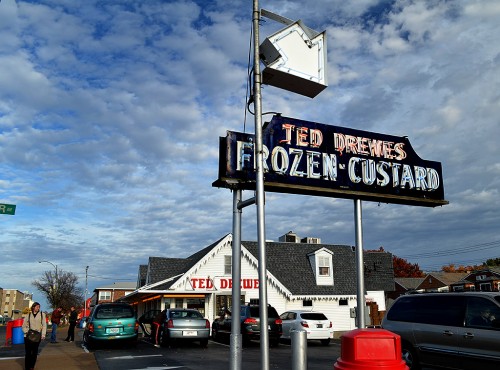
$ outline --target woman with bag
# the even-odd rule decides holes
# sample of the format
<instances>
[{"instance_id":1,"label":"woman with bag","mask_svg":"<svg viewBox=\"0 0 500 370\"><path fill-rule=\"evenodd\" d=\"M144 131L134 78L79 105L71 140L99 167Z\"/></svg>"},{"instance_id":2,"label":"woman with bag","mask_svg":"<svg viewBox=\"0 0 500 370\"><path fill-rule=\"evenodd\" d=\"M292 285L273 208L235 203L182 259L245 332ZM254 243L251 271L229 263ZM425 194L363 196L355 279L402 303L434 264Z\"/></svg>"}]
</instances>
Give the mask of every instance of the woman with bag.
<instances>
[{"instance_id":1,"label":"woman with bag","mask_svg":"<svg viewBox=\"0 0 500 370\"><path fill-rule=\"evenodd\" d=\"M39 344L45 338L47 326L44 312L40 312L40 304L36 302L31 305L31 310L26 318L24 318L22 329L25 336L24 340L25 344L25 370L34 370L35 364L37 359Z\"/></svg>"}]
</instances>

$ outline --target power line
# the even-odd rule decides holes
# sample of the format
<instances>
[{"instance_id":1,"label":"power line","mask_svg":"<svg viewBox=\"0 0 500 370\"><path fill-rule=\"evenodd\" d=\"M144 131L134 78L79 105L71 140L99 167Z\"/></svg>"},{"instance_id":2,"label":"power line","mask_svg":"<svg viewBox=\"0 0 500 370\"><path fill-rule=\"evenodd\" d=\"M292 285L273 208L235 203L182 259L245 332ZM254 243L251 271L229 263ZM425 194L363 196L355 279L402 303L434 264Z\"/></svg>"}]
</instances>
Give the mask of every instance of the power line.
<instances>
[{"instance_id":1,"label":"power line","mask_svg":"<svg viewBox=\"0 0 500 370\"><path fill-rule=\"evenodd\" d=\"M468 253L474 253L478 251L489 250L489 249L500 248L500 241L495 241L464 247L456 248L445 250L429 252L415 254L405 255L401 257L408 258L426 258L442 256L447 256Z\"/></svg>"},{"instance_id":2,"label":"power line","mask_svg":"<svg viewBox=\"0 0 500 370\"><path fill-rule=\"evenodd\" d=\"M138 279L134 278L122 278L110 277L106 277L95 275L93 275L89 274L88 277L91 277L102 280L107 280L124 281L135 281Z\"/></svg>"}]
</instances>

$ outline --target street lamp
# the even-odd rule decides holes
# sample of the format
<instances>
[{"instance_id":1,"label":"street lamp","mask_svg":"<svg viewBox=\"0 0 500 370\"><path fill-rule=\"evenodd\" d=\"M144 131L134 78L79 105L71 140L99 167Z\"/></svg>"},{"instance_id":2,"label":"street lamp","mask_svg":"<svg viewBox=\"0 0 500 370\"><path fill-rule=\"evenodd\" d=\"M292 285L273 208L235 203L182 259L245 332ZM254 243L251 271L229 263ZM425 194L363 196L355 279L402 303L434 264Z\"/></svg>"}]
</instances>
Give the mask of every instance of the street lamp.
<instances>
[{"instance_id":1,"label":"street lamp","mask_svg":"<svg viewBox=\"0 0 500 370\"><path fill-rule=\"evenodd\" d=\"M48 263L52 265L55 269L55 281L56 281L53 288L54 291L57 291L58 283L58 266L53 263L49 261L45 260L41 260L37 262L40 263ZM54 304L56 303L54 302L53 302Z\"/></svg>"}]
</instances>

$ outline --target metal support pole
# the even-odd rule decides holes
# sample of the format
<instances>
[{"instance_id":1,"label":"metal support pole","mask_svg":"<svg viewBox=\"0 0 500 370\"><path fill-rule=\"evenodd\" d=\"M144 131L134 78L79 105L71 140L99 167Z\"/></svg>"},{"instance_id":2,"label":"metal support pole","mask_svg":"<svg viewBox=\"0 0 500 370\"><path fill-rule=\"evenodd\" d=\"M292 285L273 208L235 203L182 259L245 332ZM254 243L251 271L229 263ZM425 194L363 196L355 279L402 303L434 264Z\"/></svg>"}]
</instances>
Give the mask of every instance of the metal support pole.
<instances>
[{"instance_id":1,"label":"metal support pole","mask_svg":"<svg viewBox=\"0 0 500 370\"><path fill-rule=\"evenodd\" d=\"M261 370L269 370L269 343L267 302L267 283L266 274L267 268L266 264L265 225L264 183L263 158L262 119L261 77L259 48L260 44L259 37L259 25L260 17L259 4L258 0L253 0L253 30L254 38L253 42L254 50L254 95L255 117L255 146L256 168L257 225L258 243L258 256L259 264L258 268L259 280L260 339L261 365Z\"/></svg>"},{"instance_id":2,"label":"metal support pole","mask_svg":"<svg viewBox=\"0 0 500 370\"><path fill-rule=\"evenodd\" d=\"M307 332L304 330L292 330L290 334L291 334L292 356L292 370L307 370Z\"/></svg>"},{"instance_id":3,"label":"metal support pole","mask_svg":"<svg viewBox=\"0 0 500 370\"><path fill-rule=\"evenodd\" d=\"M56 285L55 283L56 289L56 294L58 295L59 288L58 273L58 268L56 264L55 267L55 271ZM59 298L58 299L59 301Z\"/></svg>"},{"instance_id":4,"label":"metal support pole","mask_svg":"<svg viewBox=\"0 0 500 370\"><path fill-rule=\"evenodd\" d=\"M84 317L88 316L87 315L86 309L87 305L86 303L87 299L88 280L88 272L89 266L86 266L86 270L85 273L86 275L85 280L85 284L84 301Z\"/></svg>"},{"instance_id":5,"label":"metal support pole","mask_svg":"<svg viewBox=\"0 0 500 370\"><path fill-rule=\"evenodd\" d=\"M241 332L241 324L239 319L240 313L241 285L240 287L241 273L241 216L242 212L240 206L242 195L242 190L236 188L233 192L233 228L232 251L232 317L231 324L230 347L230 369L235 370L240 370L241 368L242 337Z\"/></svg>"},{"instance_id":6,"label":"metal support pole","mask_svg":"<svg viewBox=\"0 0 500 370\"><path fill-rule=\"evenodd\" d=\"M354 203L355 224L356 244L356 261L357 283L357 328L365 328L365 294L364 273L363 250L362 221L362 211L361 200L355 198Z\"/></svg>"}]
</instances>

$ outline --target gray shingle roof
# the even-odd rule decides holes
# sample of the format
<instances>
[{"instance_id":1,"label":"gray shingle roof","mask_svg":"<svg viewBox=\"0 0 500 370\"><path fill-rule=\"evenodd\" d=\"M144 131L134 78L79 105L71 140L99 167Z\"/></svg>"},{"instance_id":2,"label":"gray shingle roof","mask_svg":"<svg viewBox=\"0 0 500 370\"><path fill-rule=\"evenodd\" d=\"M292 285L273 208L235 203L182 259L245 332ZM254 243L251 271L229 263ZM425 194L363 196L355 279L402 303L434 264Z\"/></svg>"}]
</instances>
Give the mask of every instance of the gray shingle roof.
<instances>
[{"instance_id":1,"label":"gray shingle roof","mask_svg":"<svg viewBox=\"0 0 500 370\"><path fill-rule=\"evenodd\" d=\"M267 269L273 275L295 295L303 296L328 295L356 295L356 257L352 247L343 245L266 242ZM379 252L364 252L365 276L365 290L377 290L390 291L394 290L394 283L392 257L391 253ZM333 254L332 258L333 268L334 286L329 286L316 285L316 280L307 255L322 248L330 250ZM249 241L242 241L242 245L256 258L258 257L258 243Z\"/></svg>"},{"instance_id":2,"label":"gray shingle roof","mask_svg":"<svg viewBox=\"0 0 500 370\"><path fill-rule=\"evenodd\" d=\"M422 278L395 278L394 280L404 288L408 290L415 289L423 282L424 278L425 277L420 277Z\"/></svg>"}]
</instances>

